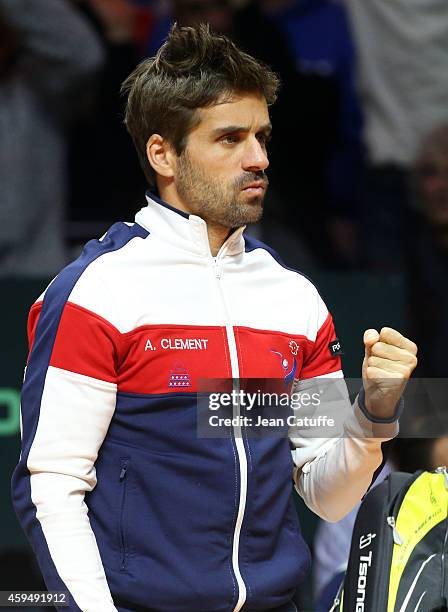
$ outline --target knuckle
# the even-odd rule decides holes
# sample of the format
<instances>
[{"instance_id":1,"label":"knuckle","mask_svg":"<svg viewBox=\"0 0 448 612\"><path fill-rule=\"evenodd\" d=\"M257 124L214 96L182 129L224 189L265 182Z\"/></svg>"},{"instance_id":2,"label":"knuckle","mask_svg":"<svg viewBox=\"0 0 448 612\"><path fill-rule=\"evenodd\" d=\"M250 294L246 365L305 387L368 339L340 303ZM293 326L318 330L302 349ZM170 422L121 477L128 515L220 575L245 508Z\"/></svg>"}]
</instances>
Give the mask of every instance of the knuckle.
<instances>
[{"instance_id":1,"label":"knuckle","mask_svg":"<svg viewBox=\"0 0 448 612\"><path fill-rule=\"evenodd\" d=\"M373 354L378 357L385 358L387 358L387 355L389 350L388 345L383 342L378 342L372 349L372 354Z\"/></svg>"},{"instance_id":2,"label":"knuckle","mask_svg":"<svg viewBox=\"0 0 448 612\"><path fill-rule=\"evenodd\" d=\"M390 327L386 326L384 327L382 327L381 330L380 335L387 337L391 337L390 336L395 334L396 333L395 330Z\"/></svg>"},{"instance_id":3,"label":"knuckle","mask_svg":"<svg viewBox=\"0 0 448 612\"><path fill-rule=\"evenodd\" d=\"M390 329L386 327L382 327L380 331L380 339L383 339L388 333L388 329Z\"/></svg>"},{"instance_id":4,"label":"knuckle","mask_svg":"<svg viewBox=\"0 0 448 612\"><path fill-rule=\"evenodd\" d=\"M382 343L380 342L378 342L372 346L371 351L373 355L378 356L378 355L381 350Z\"/></svg>"}]
</instances>

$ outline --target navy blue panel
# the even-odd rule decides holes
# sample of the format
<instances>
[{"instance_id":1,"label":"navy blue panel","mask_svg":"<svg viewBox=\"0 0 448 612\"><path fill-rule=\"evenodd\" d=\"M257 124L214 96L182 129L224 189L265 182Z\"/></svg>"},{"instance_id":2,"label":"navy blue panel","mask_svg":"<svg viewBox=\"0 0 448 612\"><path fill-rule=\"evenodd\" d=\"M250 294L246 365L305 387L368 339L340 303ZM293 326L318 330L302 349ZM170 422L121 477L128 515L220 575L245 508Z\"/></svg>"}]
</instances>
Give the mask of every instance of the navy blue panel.
<instances>
[{"instance_id":1,"label":"navy blue panel","mask_svg":"<svg viewBox=\"0 0 448 612\"><path fill-rule=\"evenodd\" d=\"M238 508L240 487L239 466L234 439L229 428L227 438L202 438L197 435L197 395L192 393L171 393L148 395L118 393L114 417L96 463L97 485L86 497L91 524L94 531L114 600L122 609L143 610L150 596L151 607L166 612L190 612L195 609L210 612L229 612L237 602L237 587L232 568L232 543ZM247 589L247 607L257 609L269 609L288 601L309 568L309 552L301 536L296 514L291 498L293 465L288 440L275 438L245 439L248 465L248 494L240 545L240 567Z\"/></svg>"},{"instance_id":2,"label":"navy blue panel","mask_svg":"<svg viewBox=\"0 0 448 612\"><path fill-rule=\"evenodd\" d=\"M311 559L309 550L301 534L298 518L292 497L293 487L293 464L290 446L287 438L272 436L246 437L244 442L248 459L248 483L246 517L243 523L240 541L240 569L248 590L247 607L251 609L273 609L291 600L296 589L310 571Z\"/></svg>"},{"instance_id":3,"label":"navy blue panel","mask_svg":"<svg viewBox=\"0 0 448 612\"><path fill-rule=\"evenodd\" d=\"M12 479L12 498L17 515L35 551L48 588L55 590L68 590L59 576L52 560L39 522L36 518L36 509L31 500L30 476L26 465L38 424L42 395L46 376L59 324L65 304L73 288L87 267L101 255L120 249L135 237L146 238L149 233L137 224L130 226L123 223L115 223L102 240L92 240L87 243L80 257L64 269L60 273L47 289L37 327L33 347L29 359L21 398L22 412L22 452L20 461L14 472ZM64 609L78 611L79 609L72 599L70 608Z\"/></svg>"},{"instance_id":4,"label":"navy blue panel","mask_svg":"<svg viewBox=\"0 0 448 612\"><path fill-rule=\"evenodd\" d=\"M97 540L112 595L117 605L134 610L147 607L166 612L188 612L203 610L209 612L227 612L234 608L238 597L236 581L232 569L232 544L239 499L239 473L234 440L230 435L224 438L199 438L196 431L196 394L177 393L146 396L118 393L115 414L96 462L97 486L86 497L91 524Z\"/></svg>"}]
</instances>

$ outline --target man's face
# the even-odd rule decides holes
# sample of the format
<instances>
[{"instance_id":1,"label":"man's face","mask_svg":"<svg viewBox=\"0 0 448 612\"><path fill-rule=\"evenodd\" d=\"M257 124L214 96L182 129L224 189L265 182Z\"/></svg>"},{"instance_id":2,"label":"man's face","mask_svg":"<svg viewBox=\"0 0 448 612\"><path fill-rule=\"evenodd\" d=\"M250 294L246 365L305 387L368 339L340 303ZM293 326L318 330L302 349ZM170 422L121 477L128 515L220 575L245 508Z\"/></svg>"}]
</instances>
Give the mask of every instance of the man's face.
<instances>
[{"instance_id":1,"label":"man's face","mask_svg":"<svg viewBox=\"0 0 448 612\"><path fill-rule=\"evenodd\" d=\"M235 228L250 223L255 223L261 218L264 198L268 182L265 171L269 164L266 151L266 147L271 128L266 100L260 96L247 94L235 97L229 102L220 103L208 108L199 110L201 122L189 135L186 148L177 159L174 182L178 197L189 212L199 216L212 225L229 228Z\"/></svg>"}]
</instances>

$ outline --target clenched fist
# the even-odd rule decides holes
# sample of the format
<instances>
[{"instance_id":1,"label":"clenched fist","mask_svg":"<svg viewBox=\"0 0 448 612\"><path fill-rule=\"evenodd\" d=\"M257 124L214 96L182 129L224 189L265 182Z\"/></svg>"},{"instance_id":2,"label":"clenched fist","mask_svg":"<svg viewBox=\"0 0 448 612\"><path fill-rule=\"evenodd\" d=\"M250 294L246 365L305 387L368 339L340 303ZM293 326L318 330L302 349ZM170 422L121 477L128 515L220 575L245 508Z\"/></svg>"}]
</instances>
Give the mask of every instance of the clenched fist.
<instances>
[{"instance_id":1,"label":"clenched fist","mask_svg":"<svg viewBox=\"0 0 448 612\"><path fill-rule=\"evenodd\" d=\"M368 411L374 416L380 418L393 418L396 406L413 371L417 364L417 345L392 328L384 327L379 333L373 329L366 330L364 334L365 356L363 361L362 372L363 384L365 392L365 404Z\"/></svg>"}]
</instances>

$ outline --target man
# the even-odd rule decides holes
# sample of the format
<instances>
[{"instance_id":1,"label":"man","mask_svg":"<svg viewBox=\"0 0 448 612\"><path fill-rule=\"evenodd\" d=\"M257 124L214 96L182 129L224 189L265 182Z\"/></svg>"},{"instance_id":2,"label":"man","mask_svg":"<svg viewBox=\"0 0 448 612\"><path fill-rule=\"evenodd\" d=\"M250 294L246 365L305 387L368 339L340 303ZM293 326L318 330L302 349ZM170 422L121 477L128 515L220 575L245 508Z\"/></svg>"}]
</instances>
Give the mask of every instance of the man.
<instances>
[{"instance_id":1,"label":"man","mask_svg":"<svg viewBox=\"0 0 448 612\"><path fill-rule=\"evenodd\" d=\"M392 3L379 0L364 1L344 0L352 25L358 69L357 79L364 117L363 139L366 145L366 169L360 213L360 227L365 265L371 270L404 271L407 252L415 250L415 231L413 226L412 169L421 141L431 131L448 120L448 75L446 69L448 58L448 13L445 0L433 0L429 4L404 0L397 0ZM382 226L382 240L376 240L376 227Z\"/></svg>"},{"instance_id":2,"label":"man","mask_svg":"<svg viewBox=\"0 0 448 612\"><path fill-rule=\"evenodd\" d=\"M407 269L411 323L420 346L419 376L446 378L448 369L444 356L448 338L448 327L445 314L448 306L448 292L445 280L448 273L448 122L430 131L422 141L415 161L413 175L414 199L418 204L414 221L413 248L409 250Z\"/></svg>"},{"instance_id":3,"label":"man","mask_svg":"<svg viewBox=\"0 0 448 612\"><path fill-rule=\"evenodd\" d=\"M63 225L67 198L67 128L82 108L89 104L95 89L94 85L104 61L104 51L94 31L69 0L0 0L0 277L53 277L68 261Z\"/></svg>"},{"instance_id":4,"label":"man","mask_svg":"<svg viewBox=\"0 0 448 612\"><path fill-rule=\"evenodd\" d=\"M336 521L363 496L382 460L380 443L396 434L396 406L416 361L416 346L391 328L366 333L365 396L351 409L346 395L334 405L351 411L344 423L346 435L326 440L294 427L290 440L277 436L248 437L245 426L235 425L220 437L197 436L197 393L201 379L295 378L294 389L318 390L322 375L341 380L340 360L331 317L311 282L282 266L264 245L243 238L243 225L260 219L266 186L267 142L271 129L267 105L274 102L278 78L226 39L201 28L174 28L156 56L139 65L123 86L128 95L126 121L148 181L161 197L148 194L148 205L137 214L136 224L115 224L102 239L89 242L80 258L60 274L31 309L29 328L31 349L23 392L23 452L13 478L14 504L35 549L49 588L70 591L70 610L183 611L293 610L292 594L308 570L309 553L301 537L291 498L291 477L309 506L321 515ZM290 442L294 449L296 468L291 461Z\"/></svg>"}]
</instances>

